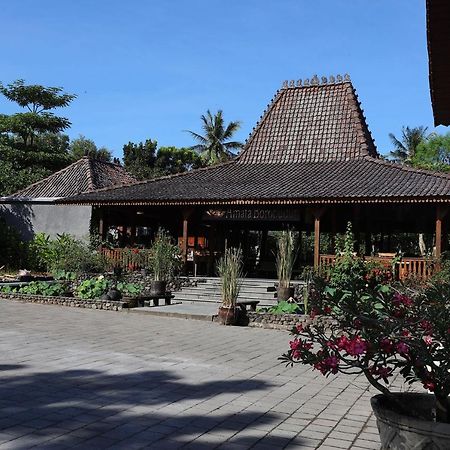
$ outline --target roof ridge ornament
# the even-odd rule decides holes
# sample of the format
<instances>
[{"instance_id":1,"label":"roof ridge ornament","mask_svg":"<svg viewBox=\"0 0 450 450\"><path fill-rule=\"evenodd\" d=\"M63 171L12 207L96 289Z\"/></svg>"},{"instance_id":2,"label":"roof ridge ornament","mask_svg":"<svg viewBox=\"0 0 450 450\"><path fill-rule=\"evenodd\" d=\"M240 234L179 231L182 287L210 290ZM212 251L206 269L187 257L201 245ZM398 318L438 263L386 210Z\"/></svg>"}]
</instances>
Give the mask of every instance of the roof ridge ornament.
<instances>
[{"instance_id":1,"label":"roof ridge ornament","mask_svg":"<svg viewBox=\"0 0 450 450\"><path fill-rule=\"evenodd\" d=\"M344 76L344 81L349 82L351 81L350 77L348 73L347 72Z\"/></svg>"},{"instance_id":2,"label":"roof ridge ornament","mask_svg":"<svg viewBox=\"0 0 450 450\"><path fill-rule=\"evenodd\" d=\"M317 75L315 74L311 79L311 85L319 85L319 79Z\"/></svg>"},{"instance_id":3,"label":"roof ridge ornament","mask_svg":"<svg viewBox=\"0 0 450 450\"><path fill-rule=\"evenodd\" d=\"M347 73L342 76L341 74L327 76L322 76L319 78L317 74L314 74L311 79L306 78L306 79L291 80L287 80L283 81L281 90L282 89L305 87L323 85L323 86L328 85L339 84L352 81L348 73Z\"/></svg>"},{"instance_id":4,"label":"roof ridge ornament","mask_svg":"<svg viewBox=\"0 0 450 450\"><path fill-rule=\"evenodd\" d=\"M336 78L336 82L338 83L342 83L343 82L343 78L342 75L338 74L337 74Z\"/></svg>"}]
</instances>

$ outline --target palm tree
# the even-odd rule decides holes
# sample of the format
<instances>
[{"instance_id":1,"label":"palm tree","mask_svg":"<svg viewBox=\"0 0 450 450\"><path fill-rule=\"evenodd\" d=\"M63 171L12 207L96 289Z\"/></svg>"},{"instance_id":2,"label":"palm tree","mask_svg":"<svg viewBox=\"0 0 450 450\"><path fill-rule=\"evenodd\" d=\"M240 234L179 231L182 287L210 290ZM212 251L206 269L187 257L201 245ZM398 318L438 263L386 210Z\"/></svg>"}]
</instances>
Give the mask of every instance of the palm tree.
<instances>
[{"instance_id":1,"label":"palm tree","mask_svg":"<svg viewBox=\"0 0 450 450\"><path fill-rule=\"evenodd\" d=\"M195 151L199 152L203 159L210 165L225 161L231 159L234 155L231 150L236 150L242 148L243 144L235 141L230 141L235 132L240 128L241 123L238 121L232 121L225 128L224 123L222 110L220 110L213 116L208 109L205 115L201 116L203 135L196 133L192 131L186 130L199 143L191 147Z\"/></svg>"},{"instance_id":2,"label":"palm tree","mask_svg":"<svg viewBox=\"0 0 450 450\"><path fill-rule=\"evenodd\" d=\"M418 127L402 127L402 135L401 139L397 139L393 133L388 134L394 146L396 148L390 152L390 155L396 162L405 163L409 162L414 155L419 144L428 138L427 127L420 126Z\"/></svg>"}]
</instances>

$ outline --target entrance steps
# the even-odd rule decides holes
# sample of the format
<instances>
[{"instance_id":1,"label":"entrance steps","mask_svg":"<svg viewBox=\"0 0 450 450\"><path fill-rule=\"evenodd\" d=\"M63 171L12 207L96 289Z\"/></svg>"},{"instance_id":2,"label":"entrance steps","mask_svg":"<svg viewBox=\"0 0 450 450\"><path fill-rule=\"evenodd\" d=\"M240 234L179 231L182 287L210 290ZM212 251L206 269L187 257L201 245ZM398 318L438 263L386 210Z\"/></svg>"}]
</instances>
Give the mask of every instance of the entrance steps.
<instances>
[{"instance_id":1,"label":"entrance steps","mask_svg":"<svg viewBox=\"0 0 450 450\"><path fill-rule=\"evenodd\" d=\"M198 282L196 286L183 287L181 291L174 292L174 301L180 301L184 303L221 303L220 279L216 277L197 277L190 280ZM272 306L277 303L276 296L275 284L278 280L261 279L247 278L242 280L238 301L248 301L257 300L260 302L258 306Z\"/></svg>"}]
</instances>

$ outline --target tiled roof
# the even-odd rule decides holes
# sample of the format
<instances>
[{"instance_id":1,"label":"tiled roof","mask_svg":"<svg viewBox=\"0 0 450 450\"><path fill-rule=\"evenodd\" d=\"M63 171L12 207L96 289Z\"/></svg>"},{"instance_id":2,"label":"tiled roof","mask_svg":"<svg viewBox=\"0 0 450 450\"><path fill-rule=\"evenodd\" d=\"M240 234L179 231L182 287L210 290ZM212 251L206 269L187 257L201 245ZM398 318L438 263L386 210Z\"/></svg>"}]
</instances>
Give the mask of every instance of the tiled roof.
<instances>
[{"instance_id":1,"label":"tiled roof","mask_svg":"<svg viewBox=\"0 0 450 450\"><path fill-rule=\"evenodd\" d=\"M216 166L121 187L100 190L64 200L63 203L116 204L170 204L259 203L299 203L379 201L450 201L450 176L388 163L379 158L353 87L348 77L340 77L320 80L315 76L310 81L286 83L276 95L249 138L241 154L234 161Z\"/></svg>"},{"instance_id":2,"label":"tiled roof","mask_svg":"<svg viewBox=\"0 0 450 450\"><path fill-rule=\"evenodd\" d=\"M252 134L239 158L239 163L282 163L344 160L367 156L378 156L354 89L348 76L340 81L323 79L321 83L316 76L309 80L285 83L282 89L278 92Z\"/></svg>"},{"instance_id":3,"label":"tiled roof","mask_svg":"<svg viewBox=\"0 0 450 450\"><path fill-rule=\"evenodd\" d=\"M124 168L119 165L87 157L83 157L65 168L9 196L8 199L25 199L48 198L56 198L74 196L86 192L109 187L136 182L136 179L126 172Z\"/></svg>"},{"instance_id":4,"label":"tiled roof","mask_svg":"<svg viewBox=\"0 0 450 450\"><path fill-rule=\"evenodd\" d=\"M268 163L240 164L233 162L210 168L199 170L116 188L97 191L81 195L67 201L76 203L113 204L179 204L230 203L305 203L359 201L400 201L436 199L450 201L450 176L422 170L416 170L370 157L365 157L354 160L277 164Z\"/></svg>"},{"instance_id":5,"label":"tiled roof","mask_svg":"<svg viewBox=\"0 0 450 450\"><path fill-rule=\"evenodd\" d=\"M450 73L450 60L449 56L450 50L450 4L449 0L427 0L427 33L429 64L429 73L430 89L435 125L450 125L450 89L449 85Z\"/></svg>"}]
</instances>

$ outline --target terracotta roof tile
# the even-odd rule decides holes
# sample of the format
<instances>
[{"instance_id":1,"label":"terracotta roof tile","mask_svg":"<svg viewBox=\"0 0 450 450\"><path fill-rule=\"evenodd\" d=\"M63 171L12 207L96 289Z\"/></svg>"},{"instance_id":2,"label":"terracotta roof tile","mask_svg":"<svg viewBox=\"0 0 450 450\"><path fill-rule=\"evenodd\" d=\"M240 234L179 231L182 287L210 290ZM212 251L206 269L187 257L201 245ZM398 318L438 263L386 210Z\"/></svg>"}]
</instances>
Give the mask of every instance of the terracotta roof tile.
<instances>
[{"instance_id":1,"label":"terracotta roof tile","mask_svg":"<svg viewBox=\"0 0 450 450\"><path fill-rule=\"evenodd\" d=\"M126 172L124 168L119 165L85 157L83 157L65 168L9 196L10 199L29 198L43 198L68 197L98 189L136 182L136 179Z\"/></svg>"}]
</instances>

